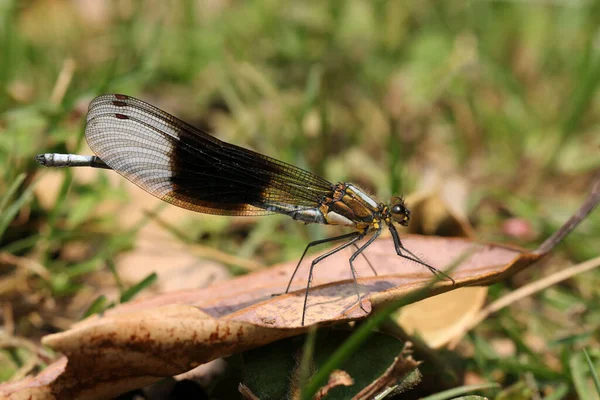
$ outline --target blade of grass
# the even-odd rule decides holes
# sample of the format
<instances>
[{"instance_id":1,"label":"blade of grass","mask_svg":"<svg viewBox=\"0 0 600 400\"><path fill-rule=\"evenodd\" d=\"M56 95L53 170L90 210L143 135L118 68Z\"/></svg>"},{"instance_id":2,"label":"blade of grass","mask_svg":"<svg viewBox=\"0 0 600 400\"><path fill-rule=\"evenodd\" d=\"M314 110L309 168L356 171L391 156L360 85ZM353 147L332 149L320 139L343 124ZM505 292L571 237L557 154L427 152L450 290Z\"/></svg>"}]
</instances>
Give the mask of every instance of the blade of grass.
<instances>
[{"instance_id":1,"label":"blade of grass","mask_svg":"<svg viewBox=\"0 0 600 400\"><path fill-rule=\"evenodd\" d=\"M568 103L572 105L570 108L570 112L562 127L562 134L561 139L565 139L568 135L577 129L582 115L587 109L591 102L592 98L596 91L600 76L600 57L597 53L597 36L591 35L588 39L588 45L587 50L582 57L582 63L585 65L580 69L583 76L578 83L571 96L567 98ZM595 13L590 13L593 19L593 15Z\"/></svg>"},{"instance_id":2,"label":"blade of grass","mask_svg":"<svg viewBox=\"0 0 600 400\"><path fill-rule=\"evenodd\" d=\"M304 388L306 385L311 375L311 366L313 362L314 351L316 339L317 328L313 325L306 336L304 345L302 351L302 356L299 367L298 382L298 388Z\"/></svg>"},{"instance_id":3,"label":"blade of grass","mask_svg":"<svg viewBox=\"0 0 600 400\"><path fill-rule=\"evenodd\" d=\"M600 395L600 377L599 377L594 365L587 352L585 348L583 350L583 354L584 354L594 383L598 395Z\"/></svg>"},{"instance_id":4,"label":"blade of grass","mask_svg":"<svg viewBox=\"0 0 600 400\"><path fill-rule=\"evenodd\" d=\"M315 107L316 102L321 91L321 87L323 75L323 68L321 64L317 64L312 66L309 72L303 98L303 108L302 115L304 116L311 108Z\"/></svg>"},{"instance_id":5,"label":"blade of grass","mask_svg":"<svg viewBox=\"0 0 600 400\"><path fill-rule=\"evenodd\" d=\"M500 388L500 385L497 383L490 382L486 383L471 385L463 386L447 390L422 398L422 400L442 400L451 399L464 394L471 393L475 391L494 389Z\"/></svg>"},{"instance_id":6,"label":"blade of grass","mask_svg":"<svg viewBox=\"0 0 600 400\"><path fill-rule=\"evenodd\" d=\"M567 103L565 108L569 110L567 117L562 125L559 140L548 160L548 165L554 164L565 142L570 135L577 130L583 115L589 108L597 91L598 85L600 81L600 54L598 53L597 38L597 34L591 34L587 39L588 42L586 50L581 57L581 65L580 70L577 76L581 76L571 95L566 98ZM596 27L598 23L598 14L600 3L595 3L587 15L589 25Z\"/></svg>"},{"instance_id":7,"label":"blade of grass","mask_svg":"<svg viewBox=\"0 0 600 400\"><path fill-rule=\"evenodd\" d=\"M130 300L140 292L146 288L152 285L158 278L157 273L153 272L141 281L123 292L120 297L120 303L124 303Z\"/></svg>"},{"instance_id":8,"label":"blade of grass","mask_svg":"<svg viewBox=\"0 0 600 400\"><path fill-rule=\"evenodd\" d=\"M529 371L535 374L537 378L549 380L556 380L565 379L565 375L561 372L553 370L543 362L534 360L530 361L524 361L516 359L506 358L495 361L495 364L504 371L508 371L519 375L523 371Z\"/></svg>"},{"instance_id":9,"label":"blade of grass","mask_svg":"<svg viewBox=\"0 0 600 400\"><path fill-rule=\"evenodd\" d=\"M16 29L18 18L16 18L17 10L17 1L5 1L0 4L0 25L1 29L0 34L0 46L2 63L0 63L0 85L5 89L14 71L13 67L14 63L14 48L16 44L15 41L20 35L20 31ZM0 104L4 104L7 99L6 96L0 96Z\"/></svg>"},{"instance_id":10,"label":"blade of grass","mask_svg":"<svg viewBox=\"0 0 600 400\"><path fill-rule=\"evenodd\" d=\"M583 361L581 358L581 353L575 353L570 356L569 362L569 366L571 374L572 381L578 398L583 400L592 399L591 393L590 393L587 379Z\"/></svg>"},{"instance_id":11,"label":"blade of grass","mask_svg":"<svg viewBox=\"0 0 600 400\"><path fill-rule=\"evenodd\" d=\"M29 185L17 199L4 210L0 209L0 237L1 239L5 231L10 223L21 209L23 205L30 201L33 196L33 190L38 181L36 181ZM18 187L23 182L18 180L14 183L18 183L18 185L11 185L14 187ZM4 204L4 198L3 201Z\"/></svg>"},{"instance_id":12,"label":"blade of grass","mask_svg":"<svg viewBox=\"0 0 600 400\"><path fill-rule=\"evenodd\" d=\"M106 297L107 296L101 295L96 298L84 313L80 319L84 319L92 315L103 312L107 307L108 305L108 301Z\"/></svg>"},{"instance_id":13,"label":"blade of grass","mask_svg":"<svg viewBox=\"0 0 600 400\"><path fill-rule=\"evenodd\" d=\"M21 174L17 176L0 200L0 213L2 213L4 209L7 205L9 201L14 195L17 190L25 179L26 175L25 173L21 173Z\"/></svg>"},{"instance_id":14,"label":"blade of grass","mask_svg":"<svg viewBox=\"0 0 600 400\"><path fill-rule=\"evenodd\" d=\"M16 253L32 247L43 237L39 234L34 234L23 239L12 242L3 247L0 247L0 251L10 253Z\"/></svg>"},{"instance_id":15,"label":"blade of grass","mask_svg":"<svg viewBox=\"0 0 600 400\"><path fill-rule=\"evenodd\" d=\"M115 263L113 259L112 261L110 258L106 260L109 268L121 293L123 293L125 289L122 281L119 274Z\"/></svg>"}]
</instances>

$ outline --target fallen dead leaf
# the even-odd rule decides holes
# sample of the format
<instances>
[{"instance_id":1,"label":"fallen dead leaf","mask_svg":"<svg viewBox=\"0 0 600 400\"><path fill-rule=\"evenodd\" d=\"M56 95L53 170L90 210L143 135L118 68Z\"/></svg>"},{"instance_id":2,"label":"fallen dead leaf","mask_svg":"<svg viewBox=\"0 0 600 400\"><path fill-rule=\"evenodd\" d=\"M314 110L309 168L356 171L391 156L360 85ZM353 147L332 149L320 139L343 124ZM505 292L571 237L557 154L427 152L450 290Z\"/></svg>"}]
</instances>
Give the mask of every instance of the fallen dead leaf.
<instances>
[{"instance_id":1,"label":"fallen dead leaf","mask_svg":"<svg viewBox=\"0 0 600 400\"><path fill-rule=\"evenodd\" d=\"M395 359L392 365L376 380L370 385L366 387L353 398L357 400L368 399L372 399L386 389L395 385L404 377L416 369L421 363L415 360L412 356L411 343L407 342L403 350Z\"/></svg>"},{"instance_id":2,"label":"fallen dead leaf","mask_svg":"<svg viewBox=\"0 0 600 400\"><path fill-rule=\"evenodd\" d=\"M212 317L248 322L271 328L301 328L301 320L308 266L304 264L299 270L288 294L272 297L284 291L296 263L292 261L283 265L214 284L206 288L169 293L149 299L121 305L106 312L105 316L136 312L173 304L187 304L200 309ZM506 246L476 243L468 239L409 235L403 238L403 243L417 254L425 254L427 249L436 248L424 258L433 265L450 264L466 254L470 254L452 273L456 285L448 281L438 282L432 289L432 293L438 294L461 287L488 283L500 276L506 276L516 268L522 269L541 256ZM385 305L403 295L426 285L432 277L431 273L423 268L395 255L392 239L386 238L377 241L369 248L368 259L373 265L377 265L378 276L373 276L366 264L357 263L360 276L357 280L365 307ZM306 326L316 323L355 319L366 316L357 303L354 283L345 257L341 255L322 265L316 270L306 312ZM96 321L97 316L74 325L78 327Z\"/></svg>"},{"instance_id":3,"label":"fallen dead leaf","mask_svg":"<svg viewBox=\"0 0 600 400\"><path fill-rule=\"evenodd\" d=\"M251 390L245 385L243 383L239 383L238 388L238 390L244 399L249 400L260 400L257 396L253 394Z\"/></svg>"},{"instance_id":4,"label":"fallen dead leaf","mask_svg":"<svg viewBox=\"0 0 600 400\"><path fill-rule=\"evenodd\" d=\"M320 400L327 396L327 395L332 388L339 386L353 386L354 382L350 375L346 372L342 370L334 370L331 374L327 383L327 384L320 389L315 396L315 400Z\"/></svg>"},{"instance_id":5,"label":"fallen dead leaf","mask_svg":"<svg viewBox=\"0 0 600 400\"><path fill-rule=\"evenodd\" d=\"M66 369L51 380L40 381L36 378L25 386L0 386L0 393L12 399L27 393L43 398L107 398L153 382L163 377L179 374L211 360L305 332L310 324L336 323L367 317L356 303L356 294L347 263L342 256L341 261L329 264L316 275L307 310L307 326L300 326L307 270L300 271L292 287L293 292L275 297L270 295L283 292L296 261L273 268L215 284L206 288L164 294L153 298L121 305L108 311L102 316L94 316L75 324L72 329L44 337L43 344L65 354L69 361ZM518 269L524 268L541 256L508 247L475 243L467 239L451 239L435 237L407 236L403 239L406 246L421 255L429 248L435 248L437 252L430 253L426 260L435 265L457 259L466 252L475 251L452 272L456 285L446 281L439 282L429 291L431 296L463 286L491 282ZM379 276L363 276L358 279L365 309L369 311L425 286L431 278L430 273L394 255L392 241L388 238L373 243L368 255L370 261L377 266ZM363 264L363 271L367 273L368 267Z\"/></svg>"}]
</instances>

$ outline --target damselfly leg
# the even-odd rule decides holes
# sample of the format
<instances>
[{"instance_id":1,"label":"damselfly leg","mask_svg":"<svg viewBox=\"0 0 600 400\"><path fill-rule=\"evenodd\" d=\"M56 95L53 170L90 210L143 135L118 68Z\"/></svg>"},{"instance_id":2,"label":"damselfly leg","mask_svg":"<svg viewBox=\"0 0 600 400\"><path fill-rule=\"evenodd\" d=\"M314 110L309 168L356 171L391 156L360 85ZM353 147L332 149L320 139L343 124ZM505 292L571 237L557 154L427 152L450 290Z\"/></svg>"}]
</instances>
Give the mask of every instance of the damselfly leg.
<instances>
[{"instance_id":1,"label":"damselfly leg","mask_svg":"<svg viewBox=\"0 0 600 400\"><path fill-rule=\"evenodd\" d=\"M316 264L317 264L326 258L354 244L365 236L356 232L356 236L349 241L319 256L312 261L310 266L305 295L302 316L301 325L304 326L305 317L306 311L307 301L313 274L313 270ZM356 288L357 292L360 302L360 297L357 286ZM352 269L353 276L355 276L353 266ZM355 277L354 279L355 286L357 285Z\"/></svg>"},{"instance_id":2,"label":"damselfly leg","mask_svg":"<svg viewBox=\"0 0 600 400\"><path fill-rule=\"evenodd\" d=\"M298 270L307 253L310 248L317 245L331 242L346 239L352 239L360 236L360 232L351 232L351 233L329 238L313 241L308 244L305 249L293 272L285 291L286 295L289 292L291 285Z\"/></svg>"},{"instance_id":3,"label":"damselfly leg","mask_svg":"<svg viewBox=\"0 0 600 400\"><path fill-rule=\"evenodd\" d=\"M450 280L454 284L456 283L454 279L442 271L434 267L419 259L419 257L414 254L403 245L401 241L398 233L395 227L392 224L388 225L390 230L394 244L397 255L403 258L417 263L427 268L430 272L436 276L441 276L443 280L445 278ZM410 255L410 256L403 253L404 252Z\"/></svg>"}]
</instances>

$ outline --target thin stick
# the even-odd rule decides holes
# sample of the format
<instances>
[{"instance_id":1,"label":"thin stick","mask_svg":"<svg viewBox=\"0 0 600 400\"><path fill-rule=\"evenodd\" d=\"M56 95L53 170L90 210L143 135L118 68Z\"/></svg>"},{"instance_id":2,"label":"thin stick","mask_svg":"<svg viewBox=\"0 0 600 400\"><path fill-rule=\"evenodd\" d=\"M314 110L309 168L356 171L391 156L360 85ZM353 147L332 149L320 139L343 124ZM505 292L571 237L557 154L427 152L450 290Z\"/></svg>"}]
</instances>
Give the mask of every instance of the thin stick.
<instances>
[{"instance_id":1,"label":"thin stick","mask_svg":"<svg viewBox=\"0 0 600 400\"><path fill-rule=\"evenodd\" d=\"M538 249L534 251L534 254L546 254L551 250L561 241L574 229L578 226L581 221L600 203L600 175L596 180L588 197L575 214L566 222L561 226L562 227L540 245Z\"/></svg>"},{"instance_id":2,"label":"thin stick","mask_svg":"<svg viewBox=\"0 0 600 400\"><path fill-rule=\"evenodd\" d=\"M532 295L547 288L581 273L589 271L600 266L600 256L580 264L564 269L537 281L533 282L513 291L497 300L491 303L483 309L463 328L462 332L453 339L449 347L451 348L457 344L464 334L478 325L492 314L524 298Z\"/></svg>"}]
</instances>

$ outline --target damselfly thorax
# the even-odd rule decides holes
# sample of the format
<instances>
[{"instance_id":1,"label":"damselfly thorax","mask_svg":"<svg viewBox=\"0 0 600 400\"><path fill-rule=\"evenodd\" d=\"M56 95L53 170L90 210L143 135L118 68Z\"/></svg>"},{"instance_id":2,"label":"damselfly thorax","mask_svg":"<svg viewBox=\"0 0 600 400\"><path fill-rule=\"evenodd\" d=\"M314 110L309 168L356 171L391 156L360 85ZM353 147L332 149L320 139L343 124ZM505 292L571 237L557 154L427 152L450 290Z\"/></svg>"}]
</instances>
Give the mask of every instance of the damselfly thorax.
<instances>
[{"instance_id":1,"label":"damselfly thorax","mask_svg":"<svg viewBox=\"0 0 600 400\"><path fill-rule=\"evenodd\" d=\"M300 221L307 223L316 223L332 225L340 225L354 228L359 231L366 232L372 227L379 228L382 218L389 217L388 207L383 204L379 204L360 189L352 184L346 183L339 183L332 187L332 193L319 199L317 206L312 208L293 208L287 211L283 208L272 208L273 211L285 213L294 219Z\"/></svg>"}]
</instances>

